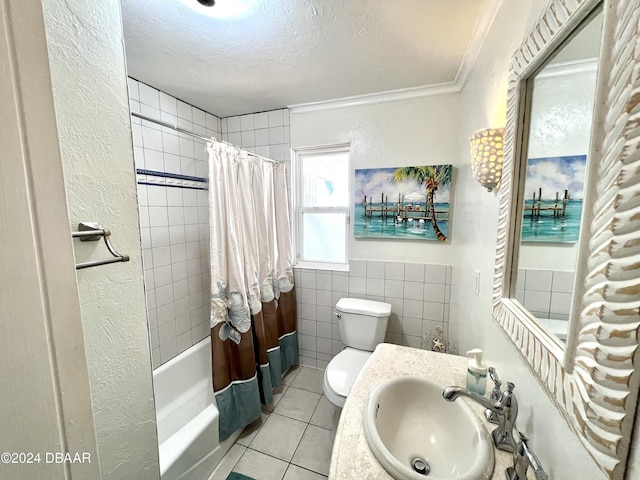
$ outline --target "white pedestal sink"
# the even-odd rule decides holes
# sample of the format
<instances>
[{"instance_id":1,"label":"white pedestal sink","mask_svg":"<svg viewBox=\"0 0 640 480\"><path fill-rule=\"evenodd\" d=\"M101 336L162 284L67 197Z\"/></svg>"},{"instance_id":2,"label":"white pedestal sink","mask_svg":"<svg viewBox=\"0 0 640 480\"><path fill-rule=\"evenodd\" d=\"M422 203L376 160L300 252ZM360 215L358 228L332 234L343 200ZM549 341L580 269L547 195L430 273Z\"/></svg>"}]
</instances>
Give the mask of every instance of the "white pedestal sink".
<instances>
[{"instance_id":1,"label":"white pedestal sink","mask_svg":"<svg viewBox=\"0 0 640 480\"><path fill-rule=\"evenodd\" d=\"M407 376L394 378L381 383L369 396L365 409L363 422L366 439L374 455L387 472L396 479L412 480L488 480L493 472L494 454L491 437L477 415L463 402L449 403L442 398L443 387L421 378Z\"/></svg>"}]
</instances>

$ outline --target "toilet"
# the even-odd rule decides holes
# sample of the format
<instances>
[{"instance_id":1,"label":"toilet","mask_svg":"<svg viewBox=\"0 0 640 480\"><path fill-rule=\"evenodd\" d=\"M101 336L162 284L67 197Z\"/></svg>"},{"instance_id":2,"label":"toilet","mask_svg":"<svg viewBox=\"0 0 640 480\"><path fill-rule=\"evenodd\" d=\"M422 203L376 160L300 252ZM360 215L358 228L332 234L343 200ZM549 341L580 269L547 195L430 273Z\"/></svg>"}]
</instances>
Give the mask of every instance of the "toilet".
<instances>
[{"instance_id":1,"label":"toilet","mask_svg":"<svg viewBox=\"0 0 640 480\"><path fill-rule=\"evenodd\" d=\"M362 299L342 298L337 302L335 315L337 316L341 338L346 347L330 361L325 370L324 375L323 391L326 397L338 410L338 415L343 406L355 380L377 345L384 341L388 321L391 311L391 305L387 303Z\"/></svg>"}]
</instances>

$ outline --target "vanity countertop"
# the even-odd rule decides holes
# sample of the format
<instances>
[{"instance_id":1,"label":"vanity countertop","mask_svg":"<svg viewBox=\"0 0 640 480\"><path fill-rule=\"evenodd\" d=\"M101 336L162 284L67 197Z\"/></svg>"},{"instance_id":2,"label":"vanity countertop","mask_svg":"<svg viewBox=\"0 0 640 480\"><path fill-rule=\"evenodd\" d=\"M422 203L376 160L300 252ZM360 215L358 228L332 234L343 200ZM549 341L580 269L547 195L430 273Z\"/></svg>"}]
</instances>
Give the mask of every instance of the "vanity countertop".
<instances>
[{"instance_id":1,"label":"vanity countertop","mask_svg":"<svg viewBox=\"0 0 640 480\"><path fill-rule=\"evenodd\" d=\"M371 391L383 381L395 377L409 375L428 379L443 386L455 385L464 386L466 382L466 368L468 358L389 344L380 344L373 353L354 384L343 409L337 430L332 453L329 480L376 479L393 479L378 462L369 448L363 429L363 413L366 402ZM495 450L495 462L492 480L505 479L505 468L512 465L512 457L510 453ZM479 405L462 398L456 401L465 401L482 419L488 431L491 432L495 426L487 422L483 415L484 409Z\"/></svg>"}]
</instances>

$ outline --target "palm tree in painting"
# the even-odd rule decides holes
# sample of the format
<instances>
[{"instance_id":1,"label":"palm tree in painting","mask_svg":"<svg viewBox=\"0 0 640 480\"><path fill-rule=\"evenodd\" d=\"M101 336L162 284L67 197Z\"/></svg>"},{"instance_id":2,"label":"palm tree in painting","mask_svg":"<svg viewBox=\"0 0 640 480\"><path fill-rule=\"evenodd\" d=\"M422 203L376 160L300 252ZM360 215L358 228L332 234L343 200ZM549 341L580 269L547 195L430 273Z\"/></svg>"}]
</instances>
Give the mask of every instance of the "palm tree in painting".
<instances>
[{"instance_id":1,"label":"palm tree in painting","mask_svg":"<svg viewBox=\"0 0 640 480\"><path fill-rule=\"evenodd\" d=\"M440 241L446 241L447 237L442 233L437 224L434 199L436 191L440 188L446 186L451 182L452 170L452 165L439 165L435 166L401 167L396 169L393 174L393 181L414 180L424 185L426 190L427 204L431 218L431 222L436 238Z\"/></svg>"}]
</instances>

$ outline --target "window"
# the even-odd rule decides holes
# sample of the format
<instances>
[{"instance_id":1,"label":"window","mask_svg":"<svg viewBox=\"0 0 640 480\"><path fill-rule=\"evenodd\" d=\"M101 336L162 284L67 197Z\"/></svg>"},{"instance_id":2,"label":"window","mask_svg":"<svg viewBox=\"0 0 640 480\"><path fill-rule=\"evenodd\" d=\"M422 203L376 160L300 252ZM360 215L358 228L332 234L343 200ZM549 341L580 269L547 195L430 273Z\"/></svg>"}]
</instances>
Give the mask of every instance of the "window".
<instances>
[{"instance_id":1,"label":"window","mask_svg":"<svg viewBox=\"0 0 640 480\"><path fill-rule=\"evenodd\" d=\"M349 214L350 197L349 192L349 146L339 146L298 149L294 149L294 211L296 242L297 266L316 268L346 269L348 262Z\"/></svg>"}]
</instances>

